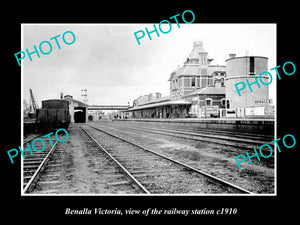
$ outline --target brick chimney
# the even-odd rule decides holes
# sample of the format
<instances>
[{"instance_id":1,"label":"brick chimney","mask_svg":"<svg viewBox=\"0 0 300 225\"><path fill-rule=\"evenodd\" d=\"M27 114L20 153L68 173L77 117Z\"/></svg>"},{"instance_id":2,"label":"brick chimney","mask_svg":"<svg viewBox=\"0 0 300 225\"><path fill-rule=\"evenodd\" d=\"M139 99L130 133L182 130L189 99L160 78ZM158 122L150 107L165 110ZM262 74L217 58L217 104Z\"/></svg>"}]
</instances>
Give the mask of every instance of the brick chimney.
<instances>
[{"instance_id":1,"label":"brick chimney","mask_svg":"<svg viewBox=\"0 0 300 225\"><path fill-rule=\"evenodd\" d=\"M157 92L154 94L156 95L156 99L160 99L161 97L161 93Z\"/></svg>"},{"instance_id":2,"label":"brick chimney","mask_svg":"<svg viewBox=\"0 0 300 225\"><path fill-rule=\"evenodd\" d=\"M229 55L230 58L235 58L236 54L232 53L230 54Z\"/></svg>"}]
</instances>

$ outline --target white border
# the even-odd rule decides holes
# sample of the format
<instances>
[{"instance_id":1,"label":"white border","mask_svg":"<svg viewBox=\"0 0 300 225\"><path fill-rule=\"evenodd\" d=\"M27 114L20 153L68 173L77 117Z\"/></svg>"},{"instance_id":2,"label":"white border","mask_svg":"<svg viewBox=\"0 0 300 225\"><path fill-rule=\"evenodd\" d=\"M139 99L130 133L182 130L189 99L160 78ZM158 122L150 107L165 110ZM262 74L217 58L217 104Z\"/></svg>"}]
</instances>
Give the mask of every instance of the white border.
<instances>
[{"instance_id":1,"label":"white border","mask_svg":"<svg viewBox=\"0 0 300 225\"><path fill-rule=\"evenodd\" d=\"M23 191L23 157L21 157L21 196L110 196L114 197L125 196L150 196L148 197L157 196L213 196L211 197L220 196L230 196L228 197L237 196L243 196L247 197L256 196L277 196L277 146L275 145L274 151L275 155L274 160L275 160L274 171L274 188L275 192L271 194L266 193L258 194L149 194L90 194L25 194ZM24 37L23 32L23 27L27 25L34 26L49 26L47 25L56 26L104 26L108 25L111 26L118 25L116 26L129 25L137 25L141 26L142 24L132 23L132 24L104 23L103 24L99 23L92 24L90 23L73 23L69 24L61 23L63 24L51 23L43 23L39 24L35 23L21 23L21 50L24 49L23 40ZM23 146L24 137L23 126L24 121L23 116L23 97L24 92L23 85L23 80L24 64L21 60L21 127L21 146ZM275 130L274 136L277 140L277 79L275 79L276 83L275 84L276 89L275 98L274 103L275 101ZM263 24L272 24L276 25L276 65L278 64L277 59L277 35L278 29L277 23L260 23ZM194 23L197 24L220 24L218 23ZM240 23L224 23L224 25L231 24L242 24ZM241 23L244 24L261 24L259 23ZM143 23L144 24L148 23Z\"/></svg>"}]
</instances>

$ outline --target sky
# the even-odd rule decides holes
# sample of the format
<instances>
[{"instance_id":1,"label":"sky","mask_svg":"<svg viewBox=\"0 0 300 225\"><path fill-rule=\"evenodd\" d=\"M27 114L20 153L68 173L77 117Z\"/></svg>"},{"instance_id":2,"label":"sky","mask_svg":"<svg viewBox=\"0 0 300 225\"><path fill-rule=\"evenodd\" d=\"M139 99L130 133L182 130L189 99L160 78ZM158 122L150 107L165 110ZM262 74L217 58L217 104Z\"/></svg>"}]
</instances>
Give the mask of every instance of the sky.
<instances>
[{"instance_id":1,"label":"sky","mask_svg":"<svg viewBox=\"0 0 300 225\"><path fill-rule=\"evenodd\" d=\"M23 97L29 102L29 89L31 88L36 100L41 107L41 100L60 98L61 91L64 95L71 95L76 99L83 101L81 89L86 88L87 92L88 104L106 105L111 104L121 105L132 104L139 96L151 93L160 92L164 96L169 95L169 78L171 73L186 60L193 47L193 40L203 40L203 46L209 57L214 59L211 64L225 65L230 53L234 53L238 56L251 55L268 57L268 70L276 66L276 24L202 24L198 23L186 24L180 24L180 29L174 23L170 32L166 34L160 33L158 38L155 32L151 34L152 40L146 36L140 40L141 46L137 42L133 33L140 30L153 29L153 24L140 24L22 24L21 51L26 49L30 52L34 51L34 44L38 49L40 42L49 41L52 45L52 52L47 55L40 54L40 58L35 54L31 54L32 62L27 56L23 59L21 68L23 88ZM68 45L63 42L62 37L66 31L72 31L76 38L74 44ZM269 98L276 102L276 79L273 79L270 89ZM49 39L58 35L61 35L57 39L60 45L60 50L54 40ZM73 37L69 34L65 34L66 42L71 42ZM49 50L46 43L42 47L45 52Z\"/></svg>"}]
</instances>

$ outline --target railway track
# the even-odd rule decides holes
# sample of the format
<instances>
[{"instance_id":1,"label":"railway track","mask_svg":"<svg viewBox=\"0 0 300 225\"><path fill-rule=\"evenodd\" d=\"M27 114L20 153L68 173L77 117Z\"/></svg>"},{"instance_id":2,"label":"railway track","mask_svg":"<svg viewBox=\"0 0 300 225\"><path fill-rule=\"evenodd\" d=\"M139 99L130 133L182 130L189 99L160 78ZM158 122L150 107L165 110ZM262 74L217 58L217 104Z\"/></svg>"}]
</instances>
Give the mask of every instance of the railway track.
<instances>
[{"instance_id":1,"label":"railway track","mask_svg":"<svg viewBox=\"0 0 300 225\"><path fill-rule=\"evenodd\" d=\"M25 159L22 158L22 162L23 166L22 168L23 180L23 192L26 193L30 193L34 188L42 172L45 168L49 160L51 155L56 147L56 146L58 142L55 138L51 138L53 145L52 147L49 141L45 141L45 148L42 152L38 152L34 151L31 147L32 155L31 155L29 151L24 152ZM32 138L26 142L24 142L23 149L23 150L27 149L27 143L31 146L32 140L39 136L35 136L37 137ZM35 144L35 148L38 149L42 149L44 145L41 145Z\"/></svg>"},{"instance_id":2,"label":"railway track","mask_svg":"<svg viewBox=\"0 0 300 225\"><path fill-rule=\"evenodd\" d=\"M150 194L150 192L133 176L118 160L114 157L97 141L87 130L82 127L81 128L89 138L93 141L93 145L95 146L105 154L110 160L114 162L117 167L132 181L130 182L127 181L129 180L123 181L119 181L116 183L130 185L136 190L132 191L132 193L141 193ZM117 182L113 182L114 184ZM139 188L139 192L138 190Z\"/></svg>"},{"instance_id":3,"label":"railway track","mask_svg":"<svg viewBox=\"0 0 300 225\"><path fill-rule=\"evenodd\" d=\"M41 136L41 134L37 134L39 135L34 135L25 139L23 142L23 146L24 145L27 143L32 141L37 138Z\"/></svg>"},{"instance_id":4,"label":"railway track","mask_svg":"<svg viewBox=\"0 0 300 225\"><path fill-rule=\"evenodd\" d=\"M201 135L201 134L212 135L219 135L220 137L224 136L225 138L228 137L240 138L249 140L260 141L267 142L265 141L270 141L274 140L274 139L273 135L270 135L256 134L244 132L242 133L233 131L219 130L214 130L201 128L191 129L187 128L183 129L176 127L173 128L175 129L172 128L173 131L194 133ZM159 126L160 130L161 129L167 130L167 128L162 126Z\"/></svg>"},{"instance_id":5,"label":"railway track","mask_svg":"<svg viewBox=\"0 0 300 225\"><path fill-rule=\"evenodd\" d=\"M156 128L165 129L165 130L171 127L172 130L175 131L181 132L181 131L200 134L206 134L219 135L227 137L234 137L253 140L258 141L262 141L266 142L274 140L274 135L266 134L260 134L245 132L241 132L225 130L210 129L198 127L190 128L188 126L184 126L184 128L173 125L167 125L156 124L154 125L150 123L146 124L142 122L137 122L139 123L133 123L132 122L131 127L141 128L146 127L142 125L145 125L149 128ZM118 121L114 123L116 123L121 124L125 122L122 122ZM126 126L128 125L127 123Z\"/></svg>"},{"instance_id":6,"label":"railway track","mask_svg":"<svg viewBox=\"0 0 300 225\"><path fill-rule=\"evenodd\" d=\"M126 126L125 129L135 130L138 131L164 135L180 138L188 139L193 140L204 142L211 143L221 146L227 146L240 149L247 150L259 149L261 145L268 143L269 141L266 140L264 141L261 140L261 136L259 139L248 138L246 135L244 138L228 136L232 134L230 132L229 135L222 135L210 133L211 134L206 134L206 133L186 131L178 130L163 129L143 127L138 127ZM267 148L262 150L267 156L270 152L269 148ZM100 127L112 128L102 124L101 123Z\"/></svg>"},{"instance_id":7,"label":"railway track","mask_svg":"<svg viewBox=\"0 0 300 225\"><path fill-rule=\"evenodd\" d=\"M158 194L182 194L186 193L199 194L207 193L222 194L226 193L245 194L251 194L253 193L226 181L216 177L166 156L141 146L97 127L85 125L85 128L81 127L99 146L104 151L111 156L114 160L131 178L145 193ZM96 141L101 139L101 144Z\"/></svg>"},{"instance_id":8,"label":"railway track","mask_svg":"<svg viewBox=\"0 0 300 225\"><path fill-rule=\"evenodd\" d=\"M145 190L130 178L107 154L103 151L99 151L99 144L89 134L80 129L76 129L71 132L79 132L77 136L70 136L71 141L72 151L69 151L69 144L57 144L56 139L51 141L55 143L51 149L46 147L43 154L39 153L32 155L28 152L25 156L23 163L23 192L35 194L57 194L72 193L89 194L93 193L100 194L137 194L144 193L148 194L147 190ZM81 152L83 157L79 157L78 164L73 156L74 152ZM35 145L36 148L43 147ZM83 160L84 156L88 160ZM80 168L74 166L75 163Z\"/></svg>"}]
</instances>

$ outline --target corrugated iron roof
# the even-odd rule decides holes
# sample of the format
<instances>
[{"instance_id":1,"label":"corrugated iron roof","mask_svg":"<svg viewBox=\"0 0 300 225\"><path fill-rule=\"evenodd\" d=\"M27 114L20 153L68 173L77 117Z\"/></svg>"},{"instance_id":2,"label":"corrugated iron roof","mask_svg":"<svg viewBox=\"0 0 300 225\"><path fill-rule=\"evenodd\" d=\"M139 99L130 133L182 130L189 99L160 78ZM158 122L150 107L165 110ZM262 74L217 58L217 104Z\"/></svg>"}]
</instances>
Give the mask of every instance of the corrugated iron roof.
<instances>
[{"instance_id":1,"label":"corrugated iron roof","mask_svg":"<svg viewBox=\"0 0 300 225\"><path fill-rule=\"evenodd\" d=\"M179 100L167 101L157 103L149 104L133 108L132 108L127 111L134 111L144 109L154 108L157 107L171 105L190 105L193 103L180 99Z\"/></svg>"},{"instance_id":2,"label":"corrugated iron roof","mask_svg":"<svg viewBox=\"0 0 300 225\"><path fill-rule=\"evenodd\" d=\"M175 71L174 70L171 74L169 81L174 79L174 77L185 76L198 76L203 75L205 74L200 74L200 68L198 64L186 64L182 67L178 67ZM220 65L208 65L207 70L207 74L204 75L211 75L215 72L226 72L226 66Z\"/></svg>"},{"instance_id":3,"label":"corrugated iron roof","mask_svg":"<svg viewBox=\"0 0 300 225\"><path fill-rule=\"evenodd\" d=\"M73 101L71 102L76 102L79 106L80 107L88 107L88 104L85 103L80 101L73 98L67 97L65 97L64 100Z\"/></svg>"}]
</instances>

